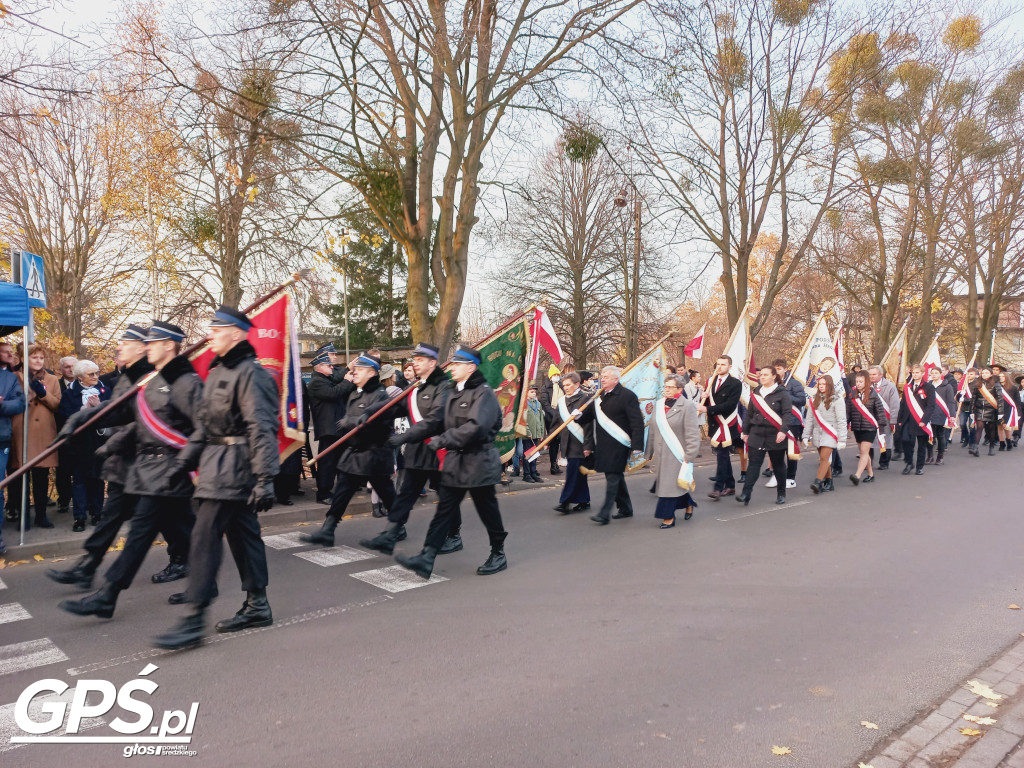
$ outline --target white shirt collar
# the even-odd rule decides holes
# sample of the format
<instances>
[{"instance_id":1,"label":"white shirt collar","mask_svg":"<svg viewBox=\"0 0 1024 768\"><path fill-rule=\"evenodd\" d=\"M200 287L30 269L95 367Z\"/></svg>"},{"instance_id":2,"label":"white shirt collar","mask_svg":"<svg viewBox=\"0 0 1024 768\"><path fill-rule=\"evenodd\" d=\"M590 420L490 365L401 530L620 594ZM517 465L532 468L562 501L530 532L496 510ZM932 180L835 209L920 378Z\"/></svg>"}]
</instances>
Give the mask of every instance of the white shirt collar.
<instances>
[{"instance_id":1,"label":"white shirt collar","mask_svg":"<svg viewBox=\"0 0 1024 768\"><path fill-rule=\"evenodd\" d=\"M461 381L456 384L456 390L460 392L464 390L465 385L466 381Z\"/></svg>"},{"instance_id":2,"label":"white shirt collar","mask_svg":"<svg viewBox=\"0 0 1024 768\"><path fill-rule=\"evenodd\" d=\"M778 385L773 383L770 387L762 387L760 395L764 396L768 395L776 389Z\"/></svg>"}]
</instances>

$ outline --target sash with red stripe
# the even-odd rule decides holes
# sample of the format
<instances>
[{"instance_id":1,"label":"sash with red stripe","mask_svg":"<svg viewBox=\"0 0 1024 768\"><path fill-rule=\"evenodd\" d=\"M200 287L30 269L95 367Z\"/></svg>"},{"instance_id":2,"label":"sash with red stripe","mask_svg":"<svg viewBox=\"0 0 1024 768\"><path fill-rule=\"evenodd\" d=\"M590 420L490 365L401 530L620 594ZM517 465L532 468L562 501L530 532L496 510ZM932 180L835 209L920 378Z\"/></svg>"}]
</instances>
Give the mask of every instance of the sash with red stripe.
<instances>
[{"instance_id":1,"label":"sash with red stripe","mask_svg":"<svg viewBox=\"0 0 1024 768\"><path fill-rule=\"evenodd\" d=\"M1015 404L1010 396L1003 389L1002 393L1002 397L1009 407L1009 417L1005 421L1008 428L1015 429L1018 427L1019 415Z\"/></svg>"},{"instance_id":2,"label":"sash with red stripe","mask_svg":"<svg viewBox=\"0 0 1024 768\"><path fill-rule=\"evenodd\" d=\"M924 413L914 394L914 389L912 382L905 385L904 392L904 396L910 411L916 423L927 435L930 443L933 439L934 435L930 424L926 424L923 419Z\"/></svg>"},{"instance_id":3,"label":"sash with red stripe","mask_svg":"<svg viewBox=\"0 0 1024 768\"><path fill-rule=\"evenodd\" d=\"M759 410L779 431L783 431L783 421L781 417L767 402L761 394L757 393L752 393L752 400ZM795 460L800 458L799 446L790 431L786 431L788 455L789 458Z\"/></svg>"},{"instance_id":4,"label":"sash with red stripe","mask_svg":"<svg viewBox=\"0 0 1024 768\"><path fill-rule=\"evenodd\" d=\"M946 417L945 424L948 426L953 426L952 422L953 420L948 407L945 403L943 398L936 393L936 401L938 406L944 413Z\"/></svg>"},{"instance_id":5,"label":"sash with red stripe","mask_svg":"<svg viewBox=\"0 0 1024 768\"><path fill-rule=\"evenodd\" d=\"M839 442L838 433L829 426L821 417L814 406L813 399L814 398L808 397L808 410L813 413L815 420L819 427L837 443Z\"/></svg>"},{"instance_id":6,"label":"sash with red stripe","mask_svg":"<svg viewBox=\"0 0 1024 768\"><path fill-rule=\"evenodd\" d=\"M410 391L408 398L408 408L409 418L412 424L419 423L423 418L416 399L416 395L420 390L417 388ZM441 448L436 453L439 463L439 469L443 467L443 463L448 449ZM432 441L430 437L423 441L424 444L428 444Z\"/></svg>"},{"instance_id":7,"label":"sash with red stripe","mask_svg":"<svg viewBox=\"0 0 1024 768\"><path fill-rule=\"evenodd\" d=\"M139 418L142 423L151 433L158 440L168 446L180 450L184 448L188 441L188 436L174 429L159 418L148 403L145 397L146 386L148 381L140 387L136 398ZM191 472L190 476L194 479L198 476L198 472Z\"/></svg>"},{"instance_id":8,"label":"sash with red stripe","mask_svg":"<svg viewBox=\"0 0 1024 768\"><path fill-rule=\"evenodd\" d=\"M710 440L713 447L727 447L732 445L731 432L731 427L742 428L742 424L739 418L738 409L736 409L727 417L720 415L714 416L717 426L714 433L710 435ZM721 385L722 377L716 376L716 381L715 386L708 386L708 399L713 406L715 404L714 391Z\"/></svg>"},{"instance_id":9,"label":"sash with red stripe","mask_svg":"<svg viewBox=\"0 0 1024 768\"><path fill-rule=\"evenodd\" d=\"M890 424L892 423L892 415L890 410L884 398L876 387L874 390L880 401L882 404L884 412L885 410L886 417ZM871 417L872 421L875 421L873 417ZM876 428L878 428L877 421L876 422Z\"/></svg>"}]
</instances>

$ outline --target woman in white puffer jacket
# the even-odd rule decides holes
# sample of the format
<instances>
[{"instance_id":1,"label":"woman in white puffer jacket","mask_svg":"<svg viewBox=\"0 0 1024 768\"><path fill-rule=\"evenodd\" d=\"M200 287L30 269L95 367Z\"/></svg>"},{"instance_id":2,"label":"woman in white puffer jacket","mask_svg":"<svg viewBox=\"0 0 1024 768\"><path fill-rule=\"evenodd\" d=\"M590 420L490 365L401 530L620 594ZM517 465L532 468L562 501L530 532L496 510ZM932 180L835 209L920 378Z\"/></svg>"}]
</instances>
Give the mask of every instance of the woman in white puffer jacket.
<instances>
[{"instance_id":1,"label":"woman in white puffer jacket","mask_svg":"<svg viewBox=\"0 0 1024 768\"><path fill-rule=\"evenodd\" d=\"M831 474L832 460L832 451L846 448L847 434L847 416L844 398L835 394L832 378L824 374L818 378L815 396L809 399L808 415L804 437L804 443L813 445L818 452L819 464L816 477L811 484L812 491L816 494L821 492L834 490Z\"/></svg>"}]
</instances>

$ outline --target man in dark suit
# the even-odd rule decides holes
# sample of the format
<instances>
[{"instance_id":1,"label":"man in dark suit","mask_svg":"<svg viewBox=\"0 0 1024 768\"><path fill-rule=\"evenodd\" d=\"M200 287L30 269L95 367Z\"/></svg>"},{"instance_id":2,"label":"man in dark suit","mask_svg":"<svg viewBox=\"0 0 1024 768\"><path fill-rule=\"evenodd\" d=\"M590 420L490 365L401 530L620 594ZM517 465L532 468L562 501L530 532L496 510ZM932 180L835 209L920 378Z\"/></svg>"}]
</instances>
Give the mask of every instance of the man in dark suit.
<instances>
[{"instance_id":1,"label":"man in dark suit","mask_svg":"<svg viewBox=\"0 0 1024 768\"><path fill-rule=\"evenodd\" d=\"M902 440L904 452L905 467L902 474L909 474L913 471L918 475L922 475L926 459L928 444L932 441L931 422L934 410L938 407L936 403L936 392L934 386L925 379L922 365L914 365L911 369L912 380L904 386L903 397L899 412L897 434ZM916 467L914 457L915 447L917 451Z\"/></svg>"},{"instance_id":2,"label":"man in dark suit","mask_svg":"<svg viewBox=\"0 0 1024 768\"><path fill-rule=\"evenodd\" d=\"M595 460L595 470L605 474L606 480L605 499L599 512L589 519L604 526L610 522L612 505L618 507L614 519L632 517L633 511L624 475L631 451L642 451L644 446L644 421L636 394L620 384L621 369L608 365L600 371L602 395L593 406L578 417L578 422L583 426L594 422Z\"/></svg>"},{"instance_id":3,"label":"man in dark suit","mask_svg":"<svg viewBox=\"0 0 1024 768\"><path fill-rule=\"evenodd\" d=\"M334 443L340 436L337 424L344 416L347 399L356 386L351 382L346 380L347 368L335 365L336 353L332 343L328 343L315 352L312 362L313 370L307 389L314 433L319 451ZM329 504L336 477L338 459L342 452L336 449L317 461L317 485L316 502Z\"/></svg>"},{"instance_id":4,"label":"man in dark suit","mask_svg":"<svg viewBox=\"0 0 1024 768\"><path fill-rule=\"evenodd\" d=\"M58 513L69 513L72 496L72 488L71 465L73 460L72 456L71 441L66 441L58 450L58 465L56 471L56 487L58 498ZM67 356L60 359L59 364L59 380L61 395L75 380L73 373L73 367L78 361L74 356ZM57 429L63 427L64 418L57 415Z\"/></svg>"},{"instance_id":5,"label":"man in dark suit","mask_svg":"<svg viewBox=\"0 0 1024 768\"><path fill-rule=\"evenodd\" d=\"M698 412L706 413L708 418L708 430L712 445L717 455L717 469L714 489L707 495L716 501L723 496L735 495L735 481L731 463L731 446L740 444L740 427L737 411L742 391L742 383L730 374L732 360L730 356L724 355L717 358L714 376L708 382L706 403L697 405Z\"/></svg>"}]
</instances>

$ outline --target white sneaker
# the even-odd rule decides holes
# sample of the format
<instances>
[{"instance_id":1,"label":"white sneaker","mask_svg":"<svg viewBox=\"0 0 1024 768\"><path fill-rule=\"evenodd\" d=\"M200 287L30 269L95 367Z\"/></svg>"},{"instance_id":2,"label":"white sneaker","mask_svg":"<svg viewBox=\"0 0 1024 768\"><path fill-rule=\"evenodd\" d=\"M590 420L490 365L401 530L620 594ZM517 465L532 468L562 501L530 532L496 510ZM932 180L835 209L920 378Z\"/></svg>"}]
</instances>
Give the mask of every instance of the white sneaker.
<instances>
[{"instance_id":1,"label":"white sneaker","mask_svg":"<svg viewBox=\"0 0 1024 768\"><path fill-rule=\"evenodd\" d=\"M773 488L777 487L777 478L773 475L767 482L765 487Z\"/></svg>"},{"instance_id":2,"label":"white sneaker","mask_svg":"<svg viewBox=\"0 0 1024 768\"><path fill-rule=\"evenodd\" d=\"M787 479L786 484L786 488L789 489L794 488L796 487L796 483L795 479Z\"/></svg>"}]
</instances>

